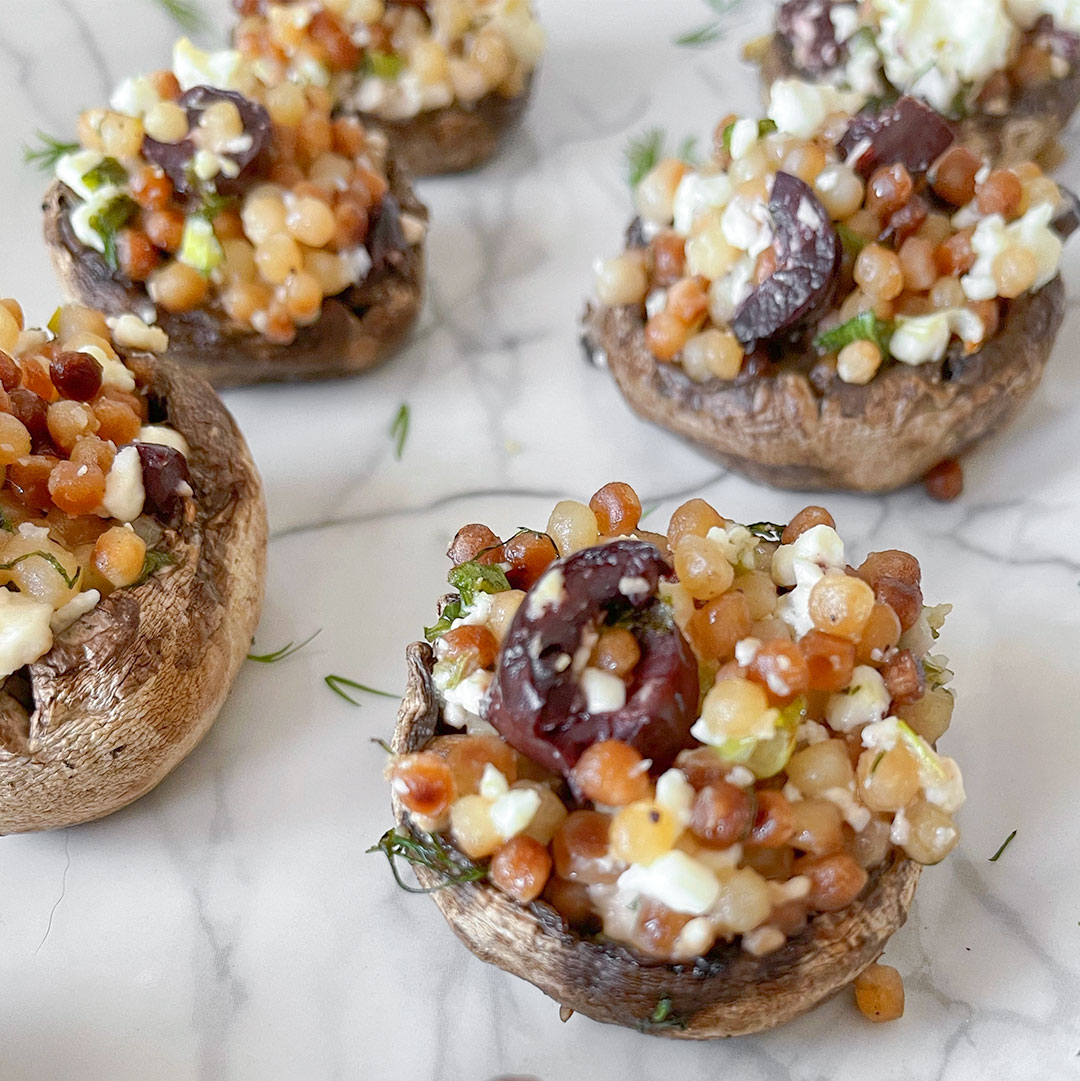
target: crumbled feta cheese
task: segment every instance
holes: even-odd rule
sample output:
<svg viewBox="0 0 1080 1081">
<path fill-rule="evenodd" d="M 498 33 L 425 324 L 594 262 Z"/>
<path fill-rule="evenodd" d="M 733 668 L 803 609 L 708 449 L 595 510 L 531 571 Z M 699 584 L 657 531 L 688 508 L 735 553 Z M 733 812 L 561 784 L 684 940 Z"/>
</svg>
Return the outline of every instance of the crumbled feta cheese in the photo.
<svg viewBox="0 0 1080 1081">
<path fill-rule="evenodd" d="M 806 139 L 810 138 L 820 130 L 829 116 L 835 113 L 851 114 L 857 111 L 865 102 L 861 94 L 843 91 L 826 83 L 816 84 L 796 79 L 779 79 L 772 84 L 767 116 L 777 124 L 778 130 Z"/>
<path fill-rule="evenodd" d="M 780 598 L 777 607 L 778 616 L 791 628 L 796 639 L 801 638 L 815 628 L 809 612 L 809 599 L 815 585 L 826 575 L 816 563 L 806 559 L 796 558 L 793 563 L 795 578 L 795 588 Z M 829 573 L 842 573 L 831 568 Z"/>
<path fill-rule="evenodd" d="M 721 231 L 726 241 L 734 248 L 746 252 L 748 256 L 754 259 L 772 245 L 774 237 L 771 219 L 766 201 L 762 199 L 749 201 L 744 198 L 736 198 L 724 209 L 720 223 Z"/>
<path fill-rule="evenodd" d="M 161 425 L 146 425 L 141 428 L 137 437 L 137 442 L 153 444 L 170 447 L 178 451 L 186 457 L 190 455 L 190 447 L 182 434 L 174 429 Z"/>
<path fill-rule="evenodd" d="M 848 42 L 848 58 L 844 70 L 845 81 L 853 91 L 866 98 L 880 96 L 884 89 L 879 73 L 881 68 L 881 56 L 873 38 L 859 35 Z"/>
<path fill-rule="evenodd" d="M 792 586 L 797 584 L 794 563 L 797 558 L 816 564 L 823 571 L 830 568 L 844 569 L 846 562 L 843 542 L 833 527 L 821 524 L 803 532 L 791 545 L 782 545 L 774 552 L 771 568 L 773 581 L 782 586 Z"/>
<path fill-rule="evenodd" d="M 126 313 L 118 317 L 111 317 L 107 319 L 113 342 L 121 348 L 132 349 L 156 353 L 161 353 L 168 349 L 169 337 L 162 328 L 148 324 L 136 315 L 130 313 Z"/>
<path fill-rule="evenodd" d="M 587 711 L 591 714 L 608 713 L 622 708 L 626 702 L 626 685 L 620 677 L 610 672 L 593 667 L 586 667 L 581 676 L 580 681 L 581 688 L 585 695 Z"/>
<path fill-rule="evenodd" d="M 782 793 L 789 802 L 796 802 L 801 801 L 804 797 L 800 790 L 793 782 L 787 781 L 782 789 Z"/>
<path fill-rule="evenodd" d="M 692 171 L 685 174 L 677 186 L 674 198 L 674 230 L 682 235 L 690 235 L 696 216 L 702 211 L 711 208 L 723 209 L 729 203 L 733 190 L 732 182 L 725 173 L 705 175 Z"/>
<path fill-rule="evenodd" d="M 741 788 L 750 788 L 755 784 L 756 778 L 752 771 L 745 766 L 736 764 L 730 768 L 726 775 L 725 779 L 731 784 Z"/>
<path fill-rule="evenodd" d="M 20 537 L 36 541 L 43 541 L 48 539 L 49 531 L 47 527 L 34 525 L 32 522 L 22 522 L 18 527 L 17 531 Z"/>
<path fill-rule="evenodd" d="M 811 745 L 828 740 L 831 736 L 827 728 L 818 722 L 811 720 L 804 720 L 799 725 L 797 731 L 797 742 Z"/>
<path fill-rule="evenodd" d="M 447 723 L 456 728 L 467 727 L 472 730 L 475 722 L 483 719 L 485 711 L 485 699 L 493 678 L 493 672 L 481 669 L 473 673 L 452 687 L 440 686 L 440 673 L 436 671 L 434 680 L 443 702 L 443 716 Z"/>
<path fill-rule="evenodd" d="M 533 788 L 514 788 L 495 799 L 491 806 L 490 815 L 493 826 L 503 839 L 507 840 L 519 834 L 529 826 L 541 804 L 541 795 Z"/>
<path fill-rule="evenodd" d="M 745 526 L 734 523 L 726 527 L 711 527 L 706 536 L 709 543 L 717 548 L 722 556 L 735 567 L 743 566 L 747 569 L 753 569 L 753 553 L 758 540 Z"/>
<path fill-rule="evenodd" d="M 92 589 L 78 594 L 64 606 L 54 612 L 51 618 L 51 630 L 54 635 L 58 635 L 62 633 L 84 615 L 94 609 L 100 600 L 100 594 L 98 590 Z"/>
<path fill-rule="evenodd" d="M 477 794 L 490 801 L 496 800 L 509 791 L 509 784 L 504 774 L 491 762 L 485 764 Z"/>
<path fill-rule="evenodd" d="M 848 732 L 865 725 L 875 724 L 883 719 L 890 703 L 891 697 L 879 672 L 868 665 L 859 665 L 854 668 L 849 686 L 846 690 L 830 695 L 826 707 L 826 721 L 833 730 L 839 732 Z"/>
<path fill-rule="evenodd" d="M 1058 272 L 1062 261 L 1063 247 L 1062 239 L 1048 226 L 1056 210 L 1048 203 L 1041 203 L 1030 209 L 1017 221 L 1006 225 L 1002 216 L 995 214 L 983 219 L 976 227 L 971 243 L 977 258 L 969 273 L 960 279 L 966 297 L 972 300 L 990 299 L 997 296 L 997 287 L 993 272 L 994 262 L 998 254 L 1010 247 L 1019 246 L 1028 250 L 1036 259 L 1038 273 L 1032 289 L 1036 290 L 1048 284 Z"/>
<path fill-rule="evenodd" d="M 142 463 L 137 449 L 133 446 L 125 446 L 117 453 L 106 479 L 105 492 L 103 506 L 110 516 L 122 522 L 132 522 L 142 513 L 145 497 L 142 472 Z"/>
<path fill-rule="evenodd" d="M 753 637 L 747 637 L 736 643 L 734 654 L 735 660 L 740 667 L 748 667 L 753 661 L 763 644 L 760 639 Z"/>
<path fill-rule="evenodd" d="M 869 724 L 861 731 L 861 741 L 864 748 L 882 751 L 891 750 L 901 739 L 898 717 L 891 716 Z"/>
<path fill-rule="evenodd" d="M 827 10 L 834 29 L 836 42 L 842 43 L 851 38 L 859 28 L 858 10 L 856 4 L 835 4 Z"/>
<path fill-rule="evenodd" d="M 464 609 L 463 614 L 452 622 L 451 628 L 455 629 L 460 626 L 486 626 L 490 617 L 495 595 L 483 591 L 479 591 L 474 594 L 472 603 Z M 442 655 L 443 638 L 437 641 L 436 650 Z"/>
<path fill-rule="evenodd" d="M 141 118 L 162 100 L 149 76 L 127 77 L 120 82 L 110 97 L 109 103 L 112 110 L 127 115 Z"/>
<path fill-rule="evenodd" d="M 911 833 L 911 828 L 910 823 L 906 816 L 904 808 L 895 813 L 890 830 L 890 840 L 895 845 L 902 846 L 907 844 L 910 839 Z"/>
<path fill-rule="evenodd" d="M 753 288 L 753 280 L 756 267 L 756 259 L 747 255 L 737 259 L 728 274 L 722 278 L 714 280 L 709 289 L 709 312 L 715 322 L 720 323 L 732 321 L 740 306 L 750 294 Z"/>
<path fill-rule="evenodd" d="M 944 310 L 921 316 L 899 316 L 896 321 L 896 328 L 890 340 L 889 351 L 894 358 L 906 364 L 913 365 L 939 361 L 944 357 L 954 332 L 969 347 L 976 345 L 982 341 L 985 335 L 985 324 L 977 314 L 965 308 Z"/>
<path fill-rule="evenodd" d="M 656 900 L 671 910 L 695 916 L 705 915 L 720 894 L 720 884 L 711 870 L 694 858 L 679 850 L 671 850 L 647 865 L 633 864 L 617 879 L 620 889 L 633 890 Z"/>
<path fill-rule="evenodd" d="M 873 0 L 873 6 L 879 16 L 878 46 L 883 58 L 886 74 L 892 84 L 904 91 L 915 91 L 939 110 L 948 111 L 965 85 L 984 83 L 988 77 L 1009 64 L 1016 37 L 1016 28 L 1006 13 L 1004 0 Z"/>
<path fill-rule="evenodd" d="M 759 128 L 758 121 L 754 118 L 743 118 L 738 120 L 733 124 L 730 139 L 730 149 L 731 157 L 736 160 L 743 158 L 757 142 L 759 137 Z"/>
<path fill-rule="evenodd" d="M 834 787 L 826 790 L 823 794 L 823 798 L 832 803 L 840 810 L 845 821 L 858 833 L 865 829 L 871 818 L 871 813 L 869 809 L 859 803 L 852 792 L 848 788 L 840 787 Z"/>
<path fill-rule="evenodd" d="M 200 85 L 207 85 L 226 90 L 241 90 L 240 77 L 242 62 L 241 54 L 233 49 L 210 52 L 199 49 L 188 38 L 183 37 L 175 44 L 173 52 L 173 72 L 184 92 Z"/>
<path fill-rule="evenodd" d="M 546 572 L 534 586 L 529 594 L 527 602 L 527 615 L 530 620 L 537 620 L 551 607 L 561 605 L 566 602 L 567 596 L 563 571 L 558 567 L 554 567 Z"/>
<path fill-rule="evenodd" d="M 667 289 L 654 289 L 647 295 L 645 304 L 647 317 L 651 318 L 661 312 L 666 308 L 667 300 Z"/>
<path fill-rule="evenodd" d="M 52 648 L 53 634 L 50 625 L 53 614 L 52 606 L 19 593 L 4 589 L 0 593 L 0 678 L 5 678 L 20 668 L 37 660 Z"/>
<path fill-rule="evenodd" d="M 702 847 L 696 852 L 694 858 L 718 875 L 724 874 L 737 868 L 743 856 L 744 850 L 741 843 L 736 843 L 722 849 L 713 849 Z"/>
<path fill-rule="evenodd" d="M 632 601 L 649 596 L 651 592 L 649 581 L 643 577 L 637 576 L 627 576 L 620 579 L 618 588 L 621 595 Z"/>
<path fill-rule="evenodd" d="M 668 812 L 684 827 L 689 823 L 696 792 L 681 770 L 674 768 L 668 770 L 659 777 L 656 783 L 656 793 L 655 798 L 657 805 Z"/>
</svg>

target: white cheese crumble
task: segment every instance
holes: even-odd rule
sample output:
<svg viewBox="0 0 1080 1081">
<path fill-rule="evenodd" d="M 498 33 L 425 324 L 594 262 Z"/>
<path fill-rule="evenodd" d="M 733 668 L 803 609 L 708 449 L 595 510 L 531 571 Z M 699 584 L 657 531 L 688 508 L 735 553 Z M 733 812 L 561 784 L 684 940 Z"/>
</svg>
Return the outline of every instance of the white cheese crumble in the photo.
<svg viewBox="0 0 1080 1081">
<path fill-rule="evenodd" d="M 673 816 L 683 829 L 689 823 L 692 809 L 697 793 L 680 769 L 673 768 L 668 770 L 657 779 L 655 800 L 658 805 Z"/>
<path fill-rule="evenodd" d="M 822 523 L 804 532 L 790 545 L 782 545 L 774 552 L 771 568 L 773 581 L 782 586 L 796 586 L 795 562 L 800 559 L 815 564 L 823 571 L 830 568 L 843 569 L 846 564 L 844 544 L 835 529 Z"/>
<path fill-rule="evenodd" d="M 484 713 L 484 701 L 493 678 L 493 673 L 486 670 L 478 670 L 451 687 L 445 686 L 440 679 L 441 674 L 437 667 L 433 679 L 444 704 L 443 716 L 447 723 L 456 728 L 466 727 L 472 732 L 475 722 L 483 721 Z"/>
<path fill-rule="evenodd" d="M 732 524 L 726 527 L 714 526 L 708 531 L 706 538 L 710 545 L 715 546 L 723 557 L 734 566 L 753 570 L 753 554 L 758 540 L 744 525 Z"/>
<path fill-rule="evenodd" d="M 889 351 L 894 358 L 906 364 L 913 365 L 939 361 L 944 357 L 953 334 L 957 335 L 969 348 L 978 345 L 985 336 L 985 324 L 977 314 L 965 308 L 954 308 L 920 316 L 899 316 L 896 321 L 896 328 L 890 340 Z"/>
<path fill-rule="evenodd" d="M 826 704 L 826 717 L 829 727 L 838 732 L 848 732 L 865 725 L 870 725 L 882 721 L 890 703 L 891 697 L 879 672 L 868 665 L 859 665 L 854 668 L 849 687 L 844 691 L 831 694 Z"/>
<path fill-rule="evenodd" d="M 125 446 L 117 453 L 106 479 L 103 507 L 113 517 L 123 522 L 130 522 L 138 518 L 142 511 L 145 499 L 145 491 L 143 483 L 141 458 L 135 446 Z"/>
<path fill-rule="evenodd" d="M 776 927 L 766 925 L 751 930 L 745 933 L 742 938 L 742 949 L 752 956 L 759 957 L 775 951 L 783 946 L 786 941 L 786 935 Z"/>
<path fill-rule="evenodd" d="M 507 840 L 519 834 L 529 826 L 541 804 L 541 795 L 533 788 L 514 788 L 495 799 L 490 808 L 490 815 L 493 826 L 503 839 Z"/>
<path fill-rule="evenodd" d="M 823 794 L 824 799 L 834 804 L 840 811 L 846 822 L 858 833 L 865 829 L 872 817 L 869 809 L 859 803 L 852 792 L 848 788 L 840 787 L 834 787 L 826 790 Z"/>
<path fill-rule="evenodd" d="M 80 618 L 94 609 L 100 600 L 100 594 L 98 590 L 92 589 L 78 594 L 69 602 L 54 612 L 51 618 L 51 630 L 54 635 L 60 635 Z"/>
<path fill-rule="evenodd" d="M 580 676 L 580 685 L 586 699 L 586 709 L 591 714 L 612 712 L 622 708 L 626 702 L 626 686 L 622 679 L 613 673 L 593 667 L 586 667 Z"/>
<path fill-rule="evenodd" d="M 633 864 L 617 879 L 620 889 L 634 890 L 659 902 L 674 911 L 696 916 L 704 915 L 719 897 L 720 884 L 711 870 L 694 858 L 679 850 L 671 850 L 647 865 Z"/>
<path fill-rule="evenodd" d="M 178 451 L 186 457 L 190 455 L 190 447 L 182 434 L 174 429 L 160 425 L 145 425 L 140 430 L 137 437 L 137 442 L 153 444 L 169 447 Z"/>
<path fill-rule="evenodd" d="M 116 87 L 109 99 L 111 109 L 119 113 L 141 118 L 162 100 L 150 79 L 146 76 L 126 77 Z"/>
<path fill-rule="evenodd" d="M 53 635 L 50 625 L 53 614 L 52 606 L 19 593 L 4 589 L 0 591 L 0 677 L 5 678 L 25 665 L 36 661 L 52 647 Z"/>
<path fill-rule="evenodd" d="M 725 173 L 710 175 L 703 175 L 696 172 L 688 172 L 680 181 L 676 189 L 673 205 L 674 209 L 674 230 L 682 235 L 690 235 L 696 217 L 704 210 L 714 208 L 721 209 L 727 206 L 733 193 L 733 184 Z"/>
<path fill-rule="evenodd" d="M 977 225 L 971 243 L 977 257 L 969 273 L 960 279 L 966 297 L 972 300 L 986 300 L 997 296 L 997 287 L 993 272 L 993 264 L 998 254 L 1012 246 L 1025 247 L 1035 258 L 1038 271 L 1032 290 L 1040 289 L 1051 281 L 1060 268 L 1064 246 L 1059 236 L 1048 227 L 1056 210 L 1048 203 L 1041 203 L 1030 209 L 1017 221 L 1006 225 L 1002 216 L 997 214 L 985 218 Z"/>
<path fill-rule="evenodd" d="M 627 576 L 620 579 L 618 589 L 621 595 L 632 601 L 650 596 L 651 588 L 649 582 L 646 578 L 638 576 Z"/>
<path fill-rule="evenodd" d="M 173 52 L 173 72 L 184 92 L 200 85 L 207 85 L 226 90 L 241 90 L 240 75 L 242 64 L 241 54 L 233 49 L 209 52 L 197 48 L 187 37 L 183 37 L 175 44 Z"/>
<path fill-rule="evenodd" d="M 133 349 L 156 353 L 161 353 L 168 349 L 169 341 L 168 335 L 162 328 L 147 323 L 136 315 L 130 313 L 126 313 L 118 317 L 110 317 L 106 319 L 114 343 L 121 348 Z"/>
<path fill-rule="evenodd" d="M 958 93 L 967 85 L 984 83 L 990 76 L 1008 66 L 1017 35 L 1016 28 L 1006 11 L 1004 0 L 872 0 L 879 17 L 878 47 L 883 57 L 886 75 L 893 85 L 905 91 L 914 91 L 939 110 L 946 111 L 952 107 Z"/>
<path fill-rule="evenodd" d="M 759 639 L 754 637 L 747 637 L 736 643 L 734 654 L 735 660 L 739 666 L 745 668 L 750 666 L 764 643 Z"/>
<path fill-rule="evenodd" d="M 843 91 L 825 83 L 815 84 L 796 79 L 780 79 L 772 84 L 767 116 L 776 124 L 779 131 L 808 140 L 820 130 L 829 116 L 836 113 L 850 114 L 856 112 L 864 103 L 864 97 L 860 93 Z"/>
<path fill-rule="evenodd" d="M 686 961 L 703 956 L 710 950 L 716 939 L 716 932 L 710 919 L 704 916 L 698 916 L 690 920 L 679 933 L 672 948 L 672 960 L 682 960 Z"/>
<path fill-rule="evenodd" d="M 565 603 L 567 596 L 564 576 L 561 568 L 555 567 L 545 573 L 529 593 L 527 604 L 527 615 L 530 620 L 537 620 L 550 608 Z"/>
<path fill-rule="evenodd" d="M 743 118 L 736 121 L 733 125 L 730 138 L 730 152 L 733 159 L 738 160 L 746 156 L 753 146 L 757 143 L 759 136 L 759 128 L 758 121 L 753 118 Z"/>
</svg>

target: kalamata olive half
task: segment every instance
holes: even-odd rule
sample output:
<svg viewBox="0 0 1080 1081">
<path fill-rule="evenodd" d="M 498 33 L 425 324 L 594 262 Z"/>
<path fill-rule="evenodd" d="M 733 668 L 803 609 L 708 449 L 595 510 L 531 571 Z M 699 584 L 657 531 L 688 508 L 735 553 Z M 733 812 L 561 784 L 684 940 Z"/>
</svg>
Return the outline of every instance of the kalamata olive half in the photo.
<svg viewBox="0 0 1080 1081">
<path fill-rule="evenodd" d="M 177 514 L 183 498 L 183 487 L 189 480 L 188 464 L 184 455 L 174 448 L 159 444 L 139 442 L 135 444 L 142 464 L 142 476 L 145 493 L 145 506 L 167 522 Z"/>
<path fill-rule="evenodd" d="M 791 330 L 826 307 L 831 302 L 840 269 L 842 250 L 838 235 L 829 215 L 809 186 L 797 177 L 781 171 L 777 173 L 768 207 L 775 234 L 773 247 L 777 269 L 753 290 L 735 314 L 732 331 L 749 352 L 754 344 Z"/>
<path fill-rule="evenodd" d="M 243 136 L 236 141 L 236 148 L 221 155 L 234 162 L 239 172 L 233 178 L 220 173 L 210 182 L 216 191 L 223 195 L 238 194 L 245 185 L 244 173 L 254 165 L 269 145 L 272 131 L 269 114 L 264 107 L 236 92 L 205 86 L 196 86 L 187 91 L 178 101 L 186 109 L 191 132 L 196 129 L 202 114 L 213 104 L 225 101 L 231 102 L 239 111 L 243 125 Z M 173 145 L 159 142 L 147 136 L 144 140 L 142 150 L 147 160 L 159 166 L 169 177 L 178 193 L 188 193 L 197 190 L 198 184 L 191 169 L 196 146 L 191 137 Z"/>
<path fill-rule="evenodd" d="M 905 96 L 893 103 L 877 109 L 865 109 L 854 118 L 838 145 L 839 152 L 846 157 L 849 165 L 868 179 L 879 166 L 900 163 L 914 176 L 926 173 L 930 167 L 955 141 L 955 133 L 948 121 L 929 106 L 913 97 Z"/>
<path fill-rule="evenodd" d="M 858 10 L 854 3 L 838 4 L 833 0 L 786 0 L 778 9 L 775 27 L 791 48 L 792 60 L 796 68 L 809 75 L 820 76 L 834 69 L 845 61 L 848 51 L 846 43 L 839 42 L 832 14 L 833 8 L 848 7 L 853 14 Z"/>
<path fill-rule="evenodd" d="M 566 777 L 586 747 L 606 739 L 623 740 L 652 761 L 654 771 L 663 770 L 690 741 L 689 730 L 697 715 L 699 688 L 697 660 L 656 593 L 659 580 L 673 573 L 655 547 L 640 540 L 624 539 L 581 551 L 553 564 L 520 605 L 503 644 L 489 700 L 488 719 L 508 743 L 537 763 Z M 626 688 L 625 705 L 615 710 L 591 713 L 580 679 L 583 662 L 578 654 L 589 649 L 589 638 L 616 614 L 635 636 L 642 655 Z"/>
</svg>

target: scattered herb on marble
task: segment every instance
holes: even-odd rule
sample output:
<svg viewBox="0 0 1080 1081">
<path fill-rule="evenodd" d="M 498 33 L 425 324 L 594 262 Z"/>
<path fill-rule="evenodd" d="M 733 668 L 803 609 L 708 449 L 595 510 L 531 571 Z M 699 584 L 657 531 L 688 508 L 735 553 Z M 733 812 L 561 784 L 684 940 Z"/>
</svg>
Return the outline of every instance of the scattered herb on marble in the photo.
<svg viewBox="0 0 1080 1081">
<path fill-rule="evenodd" d="M 377 745 L 386 753 L 390 755 L 394 753 L 390 744 L 382 738 L 374 737 L 370 741 Z"/>
<path fill-rule="evenodd" d="M 205 16 L 198 6 L 189 0 L 156 0 L 160 5 L 167 15 L 183 29 L 189 33 L 197 33 L 207 28 L 207 21 Z"/>
<path fill-rule="evenodd" d="M 743 0 L 705 0 L 706 3 L 720 18 L 677 36 L 673 39 L 673 43 L 679 46 L 692 47 L 698 47 L 716 42 L 724 36 L 725 29 L 721 20 L 725 16 L 736 10 Z"/>
<path fill-rule="evenodd" d="M 402 457 L 408 434 L 410 421 L 410 409 L 407 403 L 403 403 L 399 408 L 392 423 L 390 430 L 391 437 L 394 441 L 395 457 L 399 461 Z"/>
<path fill-rule="evenodd" d="M 319 628 L 303 641 L 295 644 L 291 641 L 282 647 L 271 652 L 259 655 L 248 653 L 247 660 L 268 664 L 275 663 L 300 651 L 321 633 L 322 628 Z"/>
<path fill-rule="evenodd" d="M 361 706 L 361 703 L 352 697 L 342 688 L 347 687 L 365 693 L 378 696 L 396 699 L 401 697 L 400 695 L 380 690 L 337 675 L 327 675 L 324 679 L 325 684 L 337 695 L 356 706 Z"/>
<path fill-rule="evenodd" d="M 1017 830 L 1015 828 L 1004 841 L 994 855 L 989 858 L 989 862 L 997 862 L 1000 858 L 1006 849 L 1013 840 L 1017 834 Z"/>
<path fill-rule="evenodd" d="M 73 575 L 69 575 L 65 567 L 53 554 L 43 551 L 25 553 L 6 563 L 0 563 L 0 571 L 11 570 L 26 560 L 34 557 L 38 557 L 50 564 L 61 577 L 69 589 L 73 589 L 81 574 L 81 567 L 77 567 Z"/>
<path fill-rule="evenodd" d="M 76 142 L 67 142 L 56 138 L 41 130 L 37 130 L 34 135 L 40 145 L 23 144 L 23 159 L 26 164 L 30 164 L 43 171 L 53 170 L 60 158 L 68 154 L 76 152 L 80 149 L 80 144 Z"/>
<path fill-rule="evenodd" d="M 486 876 L 487 869 L 458 856 L 436 835 L 429 835 L 426 843 L 391 828 L 366 853 L 382 852 L 387 858 L 397 885 L 408 893 L 419 894 L 433 893 L 448 887 L 476 881 Z M 424 867 L 442 876 L 446 881 L 434 886 L 423 888 L 409 885 L 402 880 L 396 862 L 399 857 L 415 865 Z"/>
</svg>

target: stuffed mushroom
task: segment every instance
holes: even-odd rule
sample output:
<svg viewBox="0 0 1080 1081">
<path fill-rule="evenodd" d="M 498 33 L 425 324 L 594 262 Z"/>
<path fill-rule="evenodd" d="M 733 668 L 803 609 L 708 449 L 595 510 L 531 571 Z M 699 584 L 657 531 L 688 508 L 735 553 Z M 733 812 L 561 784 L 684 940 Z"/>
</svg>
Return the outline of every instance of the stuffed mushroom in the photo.
<svg viewBox="0 0 1080 1081">
<path fill-rule="evenodd" d="M 905 94 L 917 96 L 958 123 L 963 141 L 997 164 L 1023 162 L 1039 155 L 1068 123 L 1080 99 L 1080 18 L 1074 5 L 1058 0 L 873 0 L 869 4 L 845 0 L 786 0 L 777 7 L 775 34 L 750 46 L 746 52 L 761 64 L 763 77 L 779 107 L 798 110 L 842 101 L 847 109 L 858 109 L 868 102 Z"/>
<path fill-rule="evenodd" d="M 99 312 L 75 306 L 61 307 L 45 331 L 25 330 L 19 304 L 6 299 L 0 302 L 0 821 L 0 834 L 73 825 L 111 813 L 149 791 L 193 749 L 215 720 L 250 645 L 262 603 L 267 528 L 261 483 L 239 431 L 210 387 L 190 370 L 152 355 L 165 347 L 165 333 L 130 314 L 108 319 Z"/>
<path fill-rule="evenodd" d="M 870 113 L 818 117 L 809 131 L 785 119 L 728 118 L 717 127 L 712 158 L 696 166 L 670 158 L 659 161 L 635 187 L 637 213 L 623 255 L 597 263 L 597 303 L 585 313 L 585 342 L 595 359 L 605 362 L 636 412 L 694 441 L 736 469 L 783 488 L 882 491 L 907 485 L 1011 420 L 1036 389 L 1063 317 L 1062 240 L 1076 225 L 1071 199 L 1033 162 L 993 169 L 960 142 L 946 120 L 912 97 Z"/>
<path fill-rule="evenodd" d="M 339 109 L 385 131 L 397 160 L 415 175 L 428 175 L 463 172 L 488 162 L 525 110 L 545 39 L 527 0 L 385 0 L 234 0 L 243 17 L 233 34 L 237 46 L 277 80 L 314 79 L 330 87 Z"/>
<path fill-rule="evenodd" d="M 948 607 L 924 607 L 919 562 L 900 550 L 871 553 L 856 571 L 827 511 L 809 506 L 786 525 L 737 525 L 697 498 L 677 509 L 664 536 L 640 530 L 641 503 L 629 485 L 609 483 L 586 504 L 558 503 L 544 532 L 520 531 L 503 541 L 484 525 L 467 525 L 450 545 L 452 595 L 443 599 L 440 618 L 408 652 L 409 680 L 387 769 L 398 826 L 378 846 L 390 856 L 407 857 L 457 935 L 480 957 L 536 984 L 566 1009 L 657 1035 L 696 1039 L 752 1033 L 787 1021 L 861 976 L 906 918 L 922 865 L 941 861 L 959 839 L 953 816 L 965 797 L 958 768 L 934 749 L 953 712 L 946 662 L 931 649 Z M 882 1004 L 880 969 L 871 970 L 866 998 Z M 879 1016 L 896 1015 L 896 986 Z"/>
<path fill-rule="evenodd" d="M 73 298 L 116 315 L 132 311 L 161 326 L 169 337 L 168 355 L 222 386 L 335 377 L 363 371 L 385 359 L 403 343 L 419 312 L 423 287 L 426 214 L 388 150 L 385 137 L 352 117 L 333 118 L 327 89 L 295 82 L 270 88 L 260 80 L 258 66 L 232 51 L 207 54 L 183 40 L 175 48 L 172 69 L 123 81 L 106 109 L 88 109 L 79 119 L 80 150 L 59 158 L 45 204 L 45 233 L 58 273 Z"/>
</svg>

